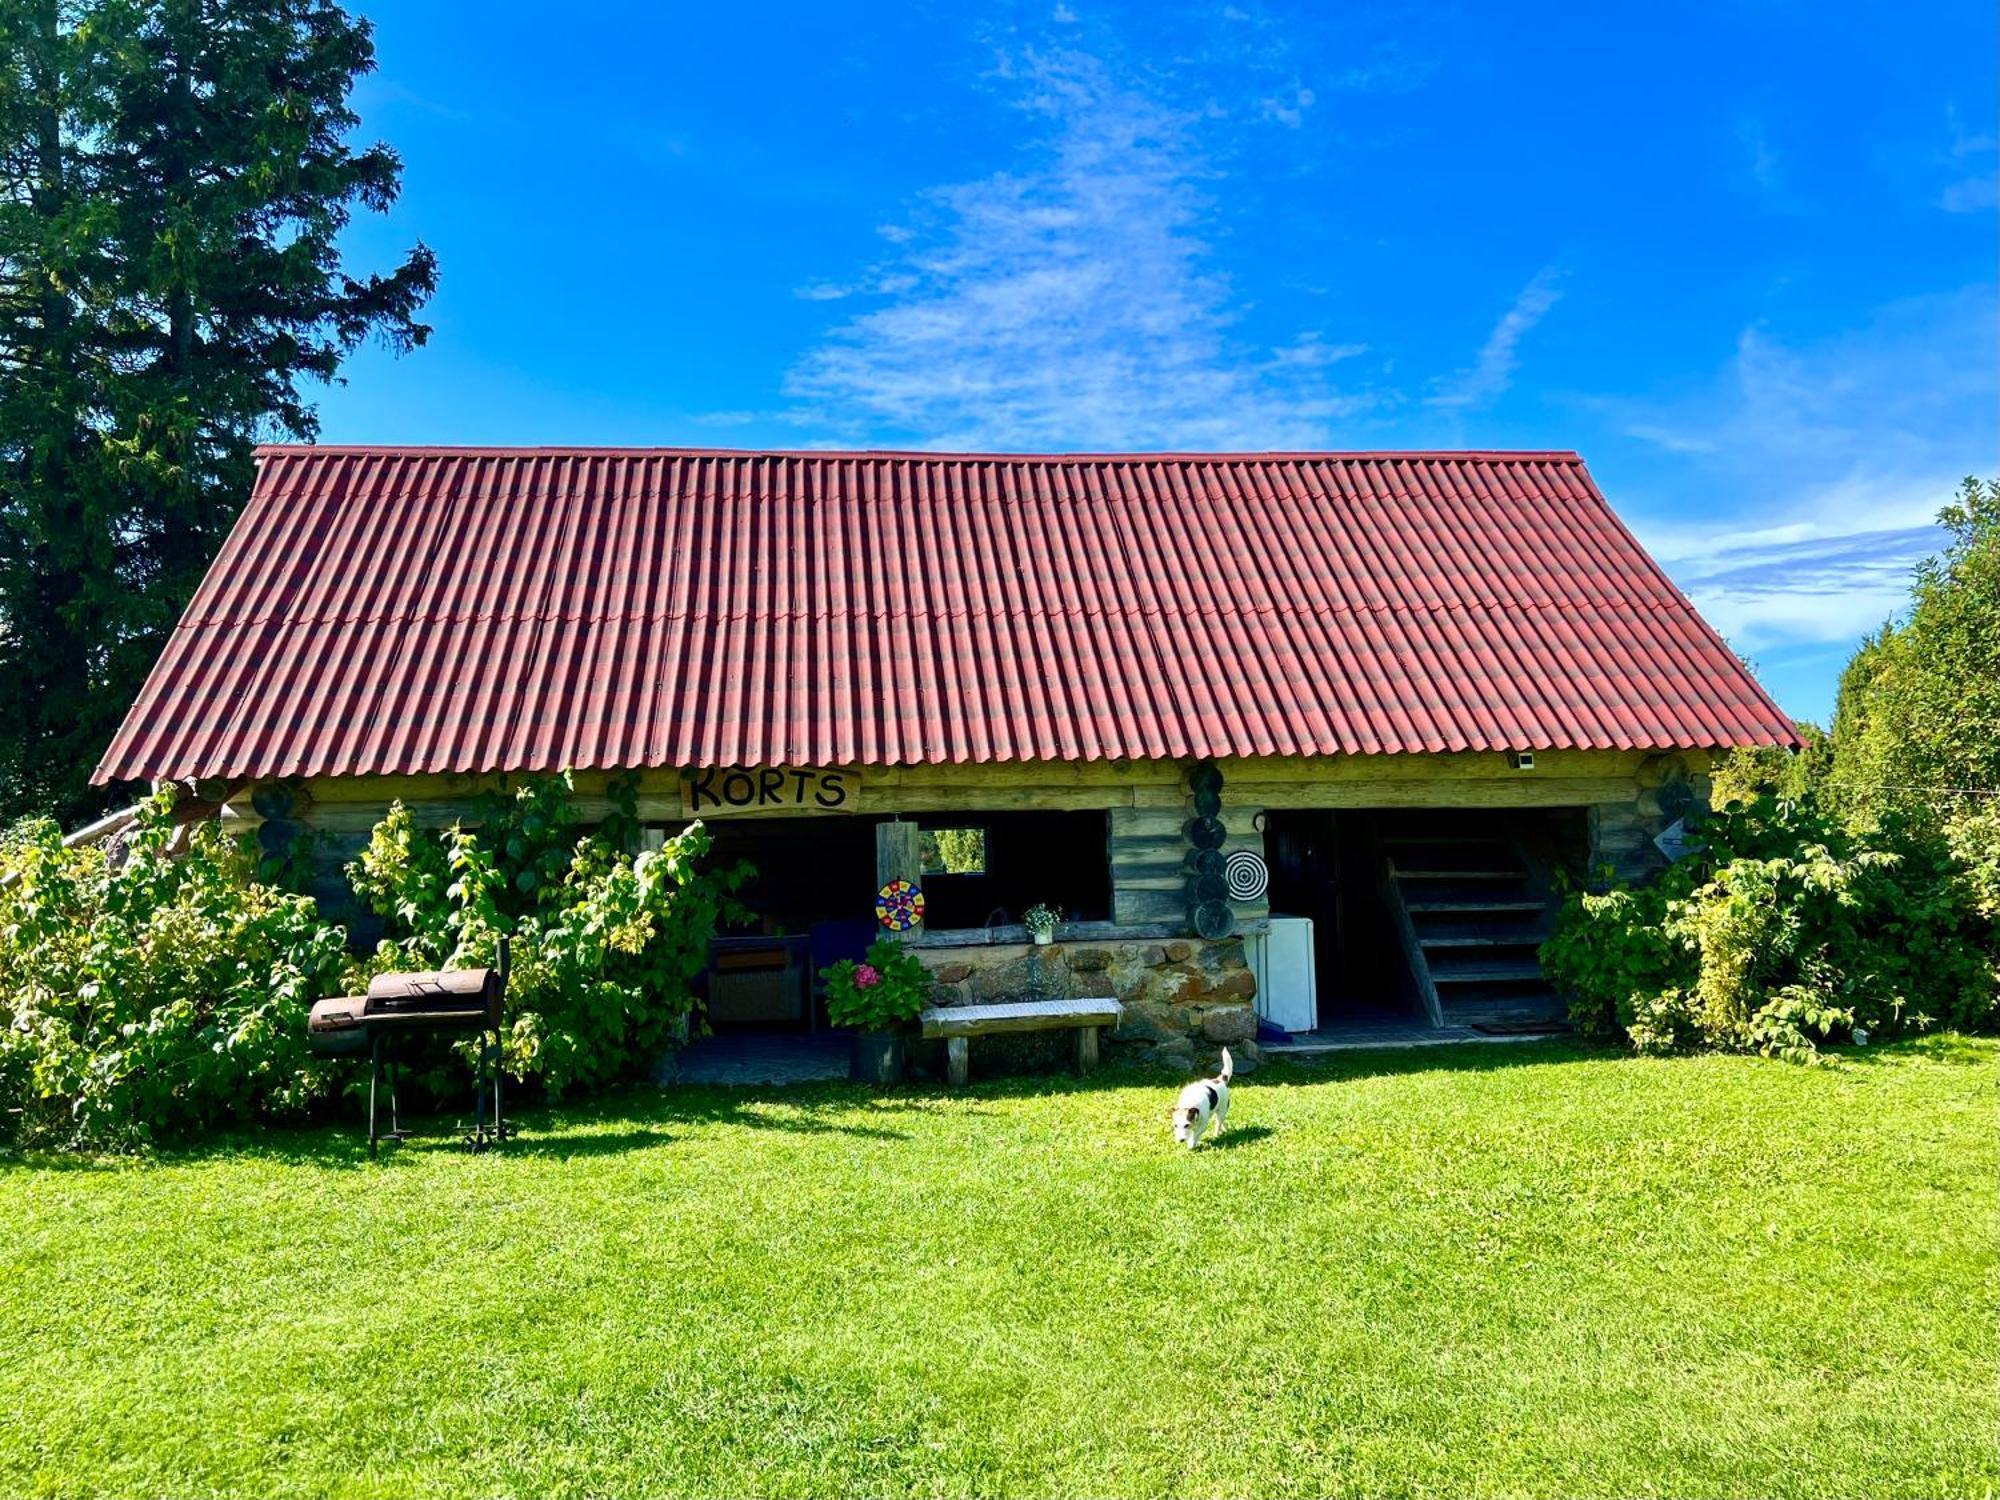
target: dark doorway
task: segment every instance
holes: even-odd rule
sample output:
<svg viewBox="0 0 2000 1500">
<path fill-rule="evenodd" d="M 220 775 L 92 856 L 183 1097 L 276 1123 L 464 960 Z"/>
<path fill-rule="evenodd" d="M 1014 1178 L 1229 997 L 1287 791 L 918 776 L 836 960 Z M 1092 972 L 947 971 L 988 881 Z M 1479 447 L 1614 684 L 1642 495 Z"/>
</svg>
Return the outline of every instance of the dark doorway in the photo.
<svg viewBox="0 0 2000 1500">
<path fill-rule="evenodd" d="M 1582 867 L 1588 821 L 1579 809 L 1278 810 L 1266 812 L 1265 839 L 1271 913 L 1312 919 L 1320 1028 L 1400 1023 L 1487 1026 L 1546 1021 L 1563 1010 L 1540 971 L 1538 952 L 1553 915 L 1555 870 Z"/>
<path fill-rule="evenodd" d="M 1312 919 L 1320 1026 L 1346 1025 L 1369 1019 L 1420 1019 L 1421 1011 L 1383 885 L 1382 869 L 1367 812 L 1348 810 L 1282 810 L 1266 813 L 1265 850 L 1270 873 L 1269 896 L 1271 913 Z"/>
<path fill-rule="evenodd" d="M 751 915 L 750 925 L 721 934 L 711 948 L 707 972 L 702 979 L 709 1026 L 718 1031 L 812 1030 L 821 1024 L 818 972 L 841 958 L 859 958 L 877 932 L 872 909 L 876 860 L 874 819 L 824 815 L 820 817 L 716 819 L 706 825 L 715 839 L 711 862 L 720 867 L 747 860 L 755 872 L 737 895 Z"/>
</svg>

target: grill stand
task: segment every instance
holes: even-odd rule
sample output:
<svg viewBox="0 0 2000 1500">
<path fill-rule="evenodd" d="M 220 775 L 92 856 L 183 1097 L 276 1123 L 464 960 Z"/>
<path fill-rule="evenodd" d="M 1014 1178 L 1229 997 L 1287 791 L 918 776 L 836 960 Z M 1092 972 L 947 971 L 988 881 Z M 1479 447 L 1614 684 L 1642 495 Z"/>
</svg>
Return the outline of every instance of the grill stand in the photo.
<svg viewBox="0 0 2000 1500">
<path fill-rule="evenodd" d="M 503 1071 L 501 1064 L 501 1032 L 481 1032 L 478 1060 L 475 1065 L 475 1128 L 463 1141 L 469 1151 L 478 1153 L 514 1137 L 515 1128 L 504 1116 L 502 1107 Z M 488 1110 L 489 1082 L 491 1099 L 490 1124 Z"/>
<path fill-rule="evenodd" d="M 469 1151 L 477 1154 L 514 1136 L 514 1128 L 503 1112 L 502 1031 L 497 1027 L 489 1032 L 482 1032 L 475 1070 L 475 1129 L 463 1142 Z M 510 970 L 511 939 L 503 935 L 497 941 L 497 966 L 503 1006 Z M 491 1097 L 491 1124 L 488 1123 L 487 1097 L 489 1078 Z"/>
<path fill-rule="evenodd" d="M 384 1135 L 378 1129 L 377 1099 L 385 1068 L 387 1072 L 388 1094 L 391 1123 L 385 1138 L 400 1142 L 408 1138 L 409 1133 L 401 1129 L 395 1089 L 395 1063 L 392 1057 L 385 1059 L 382 1037 L 379 1033 L 373 1037 L 371 1045 L 371 1075 L 369 1099 L 369 1133 L 368 1148 L 371 1159 L 378 1155 L 378 1142 Z"/>
</svg>

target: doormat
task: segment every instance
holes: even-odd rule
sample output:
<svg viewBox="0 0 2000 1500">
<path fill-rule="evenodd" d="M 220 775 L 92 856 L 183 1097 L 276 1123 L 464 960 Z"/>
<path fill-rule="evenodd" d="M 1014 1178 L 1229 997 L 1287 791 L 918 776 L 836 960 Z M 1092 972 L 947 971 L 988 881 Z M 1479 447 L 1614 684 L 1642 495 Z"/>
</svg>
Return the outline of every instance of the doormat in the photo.
<svg viewBox="0 0 2000 1500">
<path fill-rule="evenodd" d="M 1471 1023 L 1470 1029 L 1486 1035 L 1505 1036 L 1567 1033 L 1574 1029 L 1567 1021 L 1491 1021 Z"/>
</svg>

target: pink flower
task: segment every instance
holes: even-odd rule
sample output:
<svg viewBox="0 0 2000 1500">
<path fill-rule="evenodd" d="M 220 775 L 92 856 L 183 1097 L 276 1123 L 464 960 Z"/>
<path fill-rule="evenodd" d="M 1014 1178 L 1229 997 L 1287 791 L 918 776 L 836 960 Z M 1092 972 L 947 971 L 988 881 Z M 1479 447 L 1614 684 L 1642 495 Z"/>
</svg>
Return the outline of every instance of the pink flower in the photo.
<svg viewBox="0 0 2000 1500">
<path fill-rule="evenodd" d="M 853 980 L 857 989 L 865 989 L 873 987 L 879 983 L 882 977 L 878 970 L 871 965 L 864 963 L 857 966 L 854 971 Z"/>
</svg>

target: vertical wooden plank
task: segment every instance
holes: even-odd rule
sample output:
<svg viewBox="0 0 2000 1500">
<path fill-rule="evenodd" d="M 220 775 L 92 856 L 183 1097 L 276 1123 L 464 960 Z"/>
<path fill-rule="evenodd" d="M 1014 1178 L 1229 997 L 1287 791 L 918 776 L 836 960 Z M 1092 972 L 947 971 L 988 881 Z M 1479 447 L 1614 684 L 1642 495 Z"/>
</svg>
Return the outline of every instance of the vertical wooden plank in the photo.
<svg viewBox="0 0 2000 1500">
<path fill-rule="evenodd" d="M 964 1036 L 953 1036 L 946 1039 L 948 1085 L 952 1087 L 965 1087 L 969 1080 L 969 1039 Z"/>
<path fill-rule="evenodd" d="M 921 888 L 922 880 L 919 828 L 914 821 L 885 821 L 876 826 L 877 888 L 897 879 L 904 879 Z M 912 941 L 921 936 L 924 924 L 918 923 L 902 935 Z"/>
<path fill-rule="evenodd" d="M 1084 1026 L 1077 1029 L 1076 1038 L 1076 1055 L 1078 1072 L 1085 1074 L 1093 1072 L 1098 1065 L 1098 1050 L 1099 1028 L 1095 1026 Z"/>
</svg>

